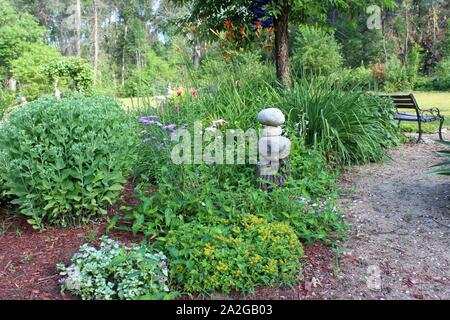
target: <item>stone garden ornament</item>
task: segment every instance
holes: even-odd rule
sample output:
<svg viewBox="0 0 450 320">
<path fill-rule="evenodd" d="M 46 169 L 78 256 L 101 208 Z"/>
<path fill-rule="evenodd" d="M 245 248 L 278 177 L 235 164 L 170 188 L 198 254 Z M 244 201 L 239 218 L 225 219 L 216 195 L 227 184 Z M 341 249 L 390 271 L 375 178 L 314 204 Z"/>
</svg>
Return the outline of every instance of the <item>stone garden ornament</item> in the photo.
<svg viewBox="0 0 450 320">
<path fill-rule="evenodd" d="M 282 135 L 283 131 L 281 126 L 285 123 L 286 119 L 282 111 L 276 108 L 269 108 L 260 112 L 258 116 L 258 120 L 263 126 L 262 134 L 258 144 L 258 150 L 260 162 L 257 165 L 257 176 L 259 180 L 258 186 L 265 190 L 269 190 L 273 186 L 282 187 L 290 176 L 290 168 L 289 159 L 291 148 L 291 141 Z"/>
</svg>

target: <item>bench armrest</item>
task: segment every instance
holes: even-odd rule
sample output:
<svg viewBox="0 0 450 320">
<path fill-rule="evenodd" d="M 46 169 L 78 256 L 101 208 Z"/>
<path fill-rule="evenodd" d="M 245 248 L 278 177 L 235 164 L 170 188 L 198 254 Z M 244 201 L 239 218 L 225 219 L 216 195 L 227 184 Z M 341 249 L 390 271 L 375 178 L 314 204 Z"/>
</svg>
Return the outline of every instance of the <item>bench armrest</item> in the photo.
<svg viewBox="0 0 450 320">
<path fill-rule="evenodd" d="M 431 115 L 436 116 L 440 118 L 444 118 L 443 117 L 440 112 L 440 109 L 438 108 L 433 108 L 429 109 L 423 109 L 425 110 L 419 109 L 419 110 L 421 114 L 426 113 L 431 113 Z"/>
</svg>

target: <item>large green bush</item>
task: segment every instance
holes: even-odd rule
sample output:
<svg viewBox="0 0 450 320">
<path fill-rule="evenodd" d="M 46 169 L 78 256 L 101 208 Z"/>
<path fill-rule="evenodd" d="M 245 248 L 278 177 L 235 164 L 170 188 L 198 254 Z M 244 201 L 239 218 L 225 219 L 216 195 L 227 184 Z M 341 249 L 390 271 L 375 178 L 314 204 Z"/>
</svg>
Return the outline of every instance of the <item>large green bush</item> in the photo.
<svg viewBox="0 0 450 320">
<path fill-rule="evenodd" d="M 450 90 L 450 57 L 447 58 L 439 62 L 436 67 L 434 83 L 434 88 L 437 90 Z"/>
<path fill-rule="evenodd" d="M 19 83 L 19 94 L 27 98 L 28 101 L 34 100 L 43 95 L 53 93 L 53 87 L 45 73 L 45 66 L 49 64 L 55 63 L 60 59 L 61 55 L 58 48 L 46 46 L 42 44 L 32 44 L 20 57 L 12 62 L 12 72 L 15 78 Z"/>
<path fill-rule="evenodd" d="M 344 60 L 341 51 L 341 46 L 336 40 L 333 33 L 330 33 L 323 29 L 311 26 L 301 26 L 295 43 L 296 45 L 294 50 L 292 60 L 294 70 L 298 71 L 302 69 L 306 72 L 326 76 L 341 69 Z"/>
<path fill-rule="evenodd" d="M 115 202 L 129 172 L 134 157 L 132 152 L 136 144 L 135 127 L 119 103 L 110 98 L 104 97 L 87 98 L 80 96 L 74 96 L 69 98 L 58 100 L 51 98 L 43 98 L 11 112 L 7 120 L 0 129 L 0 148 L 5 154 L 5 168 L 1 172 L 7 194 L 13 197 L 21 212 L 35 228 L 41 228 L 47 225 L 66 226 L 86 222 L 93 217 L 105 215 L 107 206 Z"/>
<path fill-rule="evenodd" d="M 227 292 L 234 290 L 250 292 L 257 286 L 294 285 L 301 271 L 301 265 L 299 260 L 303 255 L 302 245 L 288 225 L 281 223 L 269 223 L 265 220 L 252 215 L 244 215 L 242 216 L 235 216 L 234 220 L 211 218 L 208 223 L 194 222 L 182 226 L 177 230 L 170 233 L 165 244 L 169 254 L 169 266 L 171 279 L 179 284 L 186 293 L 212 293 L 218 291 Z"/>
</svg>

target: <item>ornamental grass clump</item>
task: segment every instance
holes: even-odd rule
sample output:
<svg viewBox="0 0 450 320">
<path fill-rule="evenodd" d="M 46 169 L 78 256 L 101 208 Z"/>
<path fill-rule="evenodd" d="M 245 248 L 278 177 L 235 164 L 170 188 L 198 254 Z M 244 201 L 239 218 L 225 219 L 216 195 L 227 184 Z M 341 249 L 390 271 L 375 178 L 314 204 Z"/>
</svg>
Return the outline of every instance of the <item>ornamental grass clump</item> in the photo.
<svg viewBox="0 0 450 320">
<path fill-rule="evenodd" d="M 434 174 L 438 174 L 443 175 L 450 176 L 450 161 L 446 161 L 444 162 L 439 164 L 432 167 L 443 167 L 433 172 Z M 450 150 L 444 150 L 437 152 L 437 153 L 443 157 L 450 159 Z M 446 141 L 441 142 L 443 145 L 450 146 L 450 142 Z"/>
<path fill-rule="evenodd" d="M 2 168 L 0 172 L 4 193 L 13 199 L 12 203 L 18 205 L 21 214 L 29 218 L 28 222 L 37 230 L 49 225 L 63 227 L 87 223 L 90 219 L 107 215 L 107 206 L 115 203 L 130 171 L 134 163 L 134 149 L 138 142 L 134 120 L 129 117 L 118 102 L 109 97 L 96 97 L 88 98 L 78 95 L 63 99 L 43 98 L 11 112 L 7 120 L 0 128 L 0 143 Z"/>
</svg>

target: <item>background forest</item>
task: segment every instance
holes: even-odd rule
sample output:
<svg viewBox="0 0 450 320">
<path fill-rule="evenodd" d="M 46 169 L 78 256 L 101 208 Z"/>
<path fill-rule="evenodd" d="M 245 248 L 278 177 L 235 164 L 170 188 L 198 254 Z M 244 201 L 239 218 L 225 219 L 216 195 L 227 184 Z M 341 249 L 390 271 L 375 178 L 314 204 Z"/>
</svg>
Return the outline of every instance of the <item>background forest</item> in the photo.
<svg viewBox="0 0 450 320">
<path fill-rule="evenodd" d="M 182 85 L 186 75 L 191 76 L 200 67 L 210 61 L 222 60 L 229 62 L 250 51 L 255 54 L 255 58 L 270 63 L 275 61 L 276 35 L 271 24 L 247 25 L 240 14 L 219 10 L 228 1 L 218 1 L 210 6 L 217 14 L 203 10 L 201 1 L 137 0 L 128 1 L 112 0 L 75 0 L 71 1 L 53 0 L 0 0 L 0 76 L 3 80 L 2 104 L 10 103 L 18 96 L 24 96 L 29 101 L 53 92 L 52 83 L 44 69 L 46 65 L 53 65 L 65 57 L 74 56 L 84 59 L 91 67 L 94 77 L 94 92 L 119 97 L 152 96 L 165 94 L 169 85 L 174 88 Z M 450 7 L 447 1 L 427 1 L 398 0 L 377 3 L 384 6 L 381 11 L 382 29 L 369 29 L 367 22 L 373 12 L 368 12 L 366 3 L 348 1 L 338 6 L 318 6 L 304 1 L 297 1 L 290 17 L 289 32 L 289 49 L 292 72 L 298 76 L 311 72 L 323 76 L 331 76 L 369 90 L 399 91 L 420 90 L 450 90 Z M 63 90 L 72 84 L 62 79 L 60 85 Z M 209 17 L 202 19 L 201 12 Z"/>
</svg>

